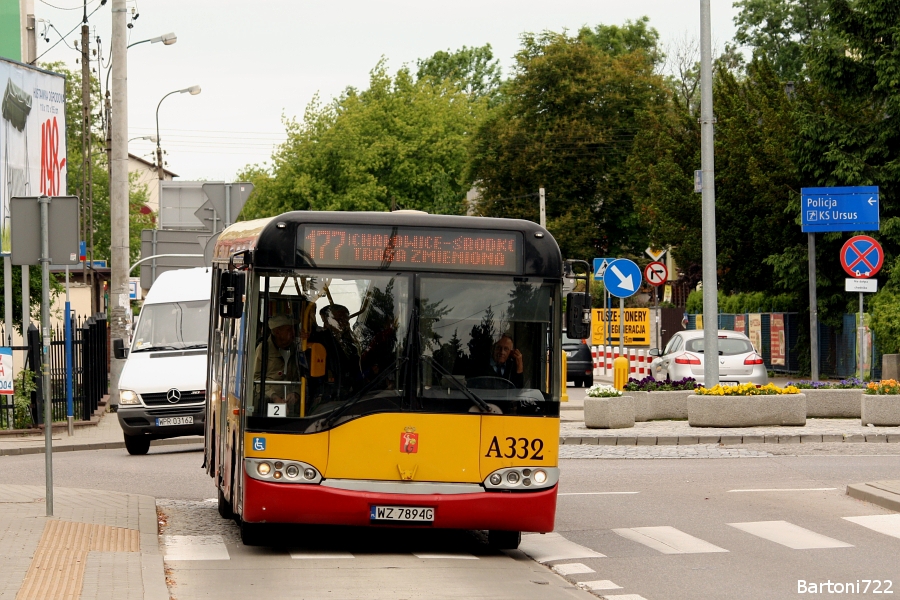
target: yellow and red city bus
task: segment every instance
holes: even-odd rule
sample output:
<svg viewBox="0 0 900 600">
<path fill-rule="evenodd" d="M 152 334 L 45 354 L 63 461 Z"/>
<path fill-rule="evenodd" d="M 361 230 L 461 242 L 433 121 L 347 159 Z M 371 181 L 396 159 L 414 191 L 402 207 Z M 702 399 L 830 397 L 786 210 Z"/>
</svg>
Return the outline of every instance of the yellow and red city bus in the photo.
<svg viewBox="0 0 900 600">
<path fill-rule="evenodd" d="M 516 548 L 522 531 L 549 532 L 554 528 L 558 475 L 562 262 L 559 246 L 545 229 L 529 221 L 425 214 L 416 210 L 387 213 L 345 212 L 297 212 L 233 225 L 221 233 L 215 246 L 208 370 L 205 464 L 218 489 L 220 514 L 237 519 L 245 544 L 257 544 L 264 524 L 288 523 L 418 527 L 487 530 L 489 541 L 498 548 Z"/>
</svg>

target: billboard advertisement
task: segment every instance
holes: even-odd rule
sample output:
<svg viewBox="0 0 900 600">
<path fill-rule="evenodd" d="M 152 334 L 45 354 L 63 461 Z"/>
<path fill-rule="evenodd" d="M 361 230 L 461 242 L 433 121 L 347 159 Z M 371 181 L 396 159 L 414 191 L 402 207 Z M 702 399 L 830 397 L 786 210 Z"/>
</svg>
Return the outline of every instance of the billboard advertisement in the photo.
<svg viewBox="0 0 900 600">
<path fill-rule="evenodd" d="M 770 353 L 771 359 L 770 361 L 773 366 L 786 366 L 786 338 L 785 331 L 784 314 L 780 313 L 772 313 L 770 319 Z"/>
<path fill-rule="evenodd" d="M 649 308 L 627 308 L 623 310 L 624 325 L 620 328 L 620 311 L 614 308 L 609 310 L 599 309 L 592 309 L 592 345 L 614 345 L 619 343 L 620 330 L 624 331 L 624 344 L 631 346 L 650 346 L 650 319 Z M 607 331 L 610 335 L 607 340 Z"/>
<path fill-rule="evenodd" d="M 0 58 L 0 225 L 0 252 L 7 255 L 10 251 L 10 217 L 9 204 L 12 197 L 45 195 L 52 196 L 65 195 L 66 189 L 65 80 L 61 75 Z"/>
</svg>

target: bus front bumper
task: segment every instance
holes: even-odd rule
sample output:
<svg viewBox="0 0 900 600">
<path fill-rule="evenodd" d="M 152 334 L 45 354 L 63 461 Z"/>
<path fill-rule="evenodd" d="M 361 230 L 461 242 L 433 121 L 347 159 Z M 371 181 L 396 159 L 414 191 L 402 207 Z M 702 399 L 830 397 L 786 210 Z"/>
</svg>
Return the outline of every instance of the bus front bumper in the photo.
<svg viewBox="0 0 900 600">
<path fill-rule="evenodd" d="M 392 494 L 339 489 L 313 484 L 289 484 L 260 481 L 244 474 L 243 520 L 249 523 L 282 523 L 369 526 L 375 525 L 410 526 L 451 529 L 521 531 L 544 533 L 553 531 L 558 485 L 545 490 L 530 492 L 489 492 L 465 494 Z M 430 523 L 393 523 L 373 522 L 370 518 L 371 506 L 434 507 L 434 521 Z"/>
</svg>

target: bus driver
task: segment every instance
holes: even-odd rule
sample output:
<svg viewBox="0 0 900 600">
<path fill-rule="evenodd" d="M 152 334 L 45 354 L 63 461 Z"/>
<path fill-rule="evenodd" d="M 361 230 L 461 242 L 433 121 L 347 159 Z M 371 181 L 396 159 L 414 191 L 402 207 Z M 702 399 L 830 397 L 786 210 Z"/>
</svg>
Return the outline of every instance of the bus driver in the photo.
<svg viewBox="0 0 900 600">
<path fill-rule="evenodd" d="M 269 318 L 268 325 L 270 332 L 268 339 L 266 378 L 266 395 L 271 403 L 287 403 L 287 416 L 299 416 L 300 398 L 298 391 L 301 372 L 301 366 L 305 366 L 306 361 L 295 338 L 294 320 L 285 315 L 278 314 Z M 262 343 L 256 348 L 256 363 L 254 373 L 254 380 L 260 380 L 262 359 Z M 277 381 L 293 382 L 288 384 L 268 384 Z"/>
</svg>

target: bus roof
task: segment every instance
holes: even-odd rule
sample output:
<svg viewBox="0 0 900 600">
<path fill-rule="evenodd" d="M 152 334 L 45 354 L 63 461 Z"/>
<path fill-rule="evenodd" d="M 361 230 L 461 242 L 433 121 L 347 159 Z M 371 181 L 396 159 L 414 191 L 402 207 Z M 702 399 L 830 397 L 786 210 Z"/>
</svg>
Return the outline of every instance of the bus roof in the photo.
<svg viewBox="0 0 900 600">
<path fill-rule="evenodd" d="M 297 249 L 297 236 L 299 227 L 309 224 L 325 224 L 385 227 L 438 228 L 461 230 L 487 230 L 521 233 L 524 246 L 524 259 L 521 274 L 556 278 L 562 276 L 562 257 L 556 241 L 548 231 L 534 222 L 524 220 L 446 215 L 435 215 L 414 211 L 403 212 L 295 211 L 274 217 L 236 223 L 223 231 L 217 240 L 213 258 L 214 263 L 226 265 L 233 254 L 246 250 L 252 251 L 252 263 L 255 268 L 270 269 L 299 268 L 303 260 Z"/>
</svg>

